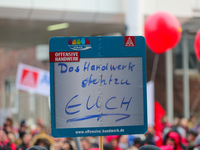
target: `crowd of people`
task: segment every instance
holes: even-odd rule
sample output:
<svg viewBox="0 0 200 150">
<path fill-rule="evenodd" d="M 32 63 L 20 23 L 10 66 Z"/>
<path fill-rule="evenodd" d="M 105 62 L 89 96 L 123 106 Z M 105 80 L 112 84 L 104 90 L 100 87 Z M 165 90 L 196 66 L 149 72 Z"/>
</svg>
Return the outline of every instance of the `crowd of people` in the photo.
<svg viewBox="0 0 200 150">
<path fill-rule="evenodd" d="M 165 115 L 161 121 L 159 130 L 154 127 L 149 126 L 146 134 L 136 135 L 112 135 L 103 137 L 103 150 L 138 150 L 141 146 L 146 145 L 154 145 L 163 150 L 200 150 L 200 126 L 196 122 L 195 117 L 191 117 L 190 120 L 183 118 L 181 119 L 175 116 L 173 124 L 169 123 L 166 116 Z M 32 146 L 37 145 L 45 147 L 48 150 L 79 150 L 76 146 L 75 141 L 71 138 L 55 138 L 51 136 L 50 132 L 47 127 L 45 127 L 41 119 L 38 119 L 37 124 L 35 128 L 31 127 L 30 122 L 28 125 L 27 121 L 22 121 L 18 127 L 14 126 L 12 118 L 7 118 L 4 124 L 0 129 L 0 150 L 25 150 Z M 98 150 L 98 137 L 80 137 L 80 144 L 83 150 Z"/>
</svg>

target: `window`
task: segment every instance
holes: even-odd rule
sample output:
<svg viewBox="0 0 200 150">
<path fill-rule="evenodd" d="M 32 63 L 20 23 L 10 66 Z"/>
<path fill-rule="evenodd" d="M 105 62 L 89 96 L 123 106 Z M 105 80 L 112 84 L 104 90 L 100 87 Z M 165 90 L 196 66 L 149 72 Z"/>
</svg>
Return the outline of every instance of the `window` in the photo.
<svg viewBox="0 0 200 150">
<path fill-rule="evenodd" d="M 190 73 L 196 71 L 196 74 L 198 70 L 198 66 L 199 64 L 194 51 L 194 37 L 188 37 L 187 40 L 189 54 L 188 58 L 189 56 L 189 62 L 188 62 Z M 181 69 L 182 71 L 183 65 L 183 39 L 181 39 L 177 46 L 174 48 L 174 52 L 175 70 L 176 72 L 178 69 L 179 73 Z"/>
<path fill-rule="evenodd" d="M 19 107 L 18 93 L 16 89 L 15 88 L 15 80 L 11 78 L 8 78 L 4 80 L 4 87 L 5 91 L 4 106 L 7 108 L 12 108 L 12 113 L 18 113 Z"/>
</svg>

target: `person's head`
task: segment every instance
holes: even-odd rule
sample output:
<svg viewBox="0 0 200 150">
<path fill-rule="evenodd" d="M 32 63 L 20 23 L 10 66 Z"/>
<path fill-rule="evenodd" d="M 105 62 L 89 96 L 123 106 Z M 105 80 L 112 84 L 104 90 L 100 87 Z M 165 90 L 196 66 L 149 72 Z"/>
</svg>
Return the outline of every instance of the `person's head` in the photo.
<svg viewBox="0 0 200 150">
<path fill-rule="evenodd" d="M 54 142 L 53 144 L 54 150 L 60 150 L 63 144 L 62 138 L 53 138 Z"/>
<path fill-rule="evenodd" d="M 180 123 L 180 118 L 178 117 L 174 117 L 173 124 L 173 126 L 178 127 Z"/>
<path fill-rule="evenodd" d="M 164 145 L 168 145 L 172 147 L 173 147 L 174 150 L 181 148 L 181 138 L 179 134 L 177 133 L 179 132 L 170 131 L 172 132 L 169 132 L 166 136 L 164 141 Z"/>
<path fill-rule="evenodd" d="M 30 143 L 30 146 L 37 145 L 43 146 L 47 148 L 49 150 L 51 145 L 53 144 L 53 138 L 47 134 L 45 133 L 41 133 L 43 134 L 38 134 L 34 135 Z"/>
<path fill-rule="evenodd" d="M 127 143 L 128 143 L 128 135 L 122 135 L 121 137 L 120 135 L 119 142 L 124 144 Z"/>
<path fill-rule="evenodd" d="M 166 115 L 164 115 L 161 120 L 162 123 L 167 123 L 168 121 L 168 116 Z"/>
<path fill-rule="evenodd" d="M 175 147 L 176 144 L 174 138 L 168 137 L 167 137 L 166 141 L 166 145 L 171 145 L 169 146 Z"/>
<path fill-rule="evenodd" d="M 114 135 L 110 136 L 107 136 L 107 140 L 110 144 L 111 142 L 111 144 L 113 147 L 114 148 L 118 147 L 119 140 L 120 136 L 118 135 Z"/>
<path fill-rule="evenodd" d="M 91 148 L 91 144 L 89 140 L 86 138 L 82 138 L 81 141 L 81 143 L 83 150 L 89 150 L 87 149 Z"/>
<path fill-rule="evenodd" d="M 13 124 L 13 120 L 11 118 L 7 118 L 5 124 L 5 125 L 10 126 L 14 125 Z"/>
<path fill-rule="evenodd" d="M 44 123 L 42 118 L 38 118 L 37 120 L 37 124 L 43 126 L 44 126 Z"/>
<path fill-rule="evenodd" d="M 36 129 L 36 130 L 37 133 L 41 133 L 43 130 L 43 126 L 39 124 L 37 124 Z"/>
<path fill-rule="evenodd" d="M 192 142 L 195 141 L 196 138 L 198 134 L 196 132 L 192 131 L 191 130 L 188 134 L 187 138 L 188 142 Z"/>
<path fill-rule="evenodd" d="M 3 142 L 8 138 L 4 130 L 0 130 L 0 142 Z"/>
<path fill-rule="evenodd" d="M 141 139 L 138 137 L 137 136 L 134 140 L 134 146 L 138 148 L 141 146 Z"/>
<path fill-rule="evenodd" d="M 182 118 L 180 122 L 180 126 L 184 128 L 187 128 L 188 126 L 188 120 L 186 118 Z"/>
<path fill-rule="evenodd" d="M 24 133 L 27 128 L 25 122 L 25 120 L 22 120 L 20 124 L 20 131 L 22 132 L 23 131 Z"/>
<path fill-rule="evenodd" d="M 194 123 L 196 120 L 196 116 L 191 116 L 189 120 L 189 121 Z"/>
<path fill-rule="evenodd" d="M 11 133 L 7 133 L 9 134 L 7 135 L 9 139 L 10 143 L 15 143 L 16 139 L 14 133 L 13 132 L 9 132 Z"/>
<path fill-rule="evenodd" d="M 5 123 L 4 125 L 4 129 L 6 133 L 7 134 L 13 132 L 12 126 L 8 125 Z"/>
<path fill-rule="evenodd" d="M 154 134 L 154 127 L 152 126 L 148 126 L 148 130 L 147 133 Z"/>
<path fill-rule="evenodd" d="M 27 133 L 27 134 L 24 135 L 22 139 L 22 140 L 25 145 L 29 145 L 31 141 L 32 137 L 32 135 Z"/>
<path fill-rule="evenodd" d="M 19 133 L 20 140 L 21 138 L 23 141 L 23 137 L 26 133 L 27 127 L 25 121 L 26 120 L 22 120 L 20 124 Z"/>
<path fill-rule="evenodd" d="M 12 130 L 13 122 L 11 118 L 7 118 L 4 124 L 4 129 L 7 134 L 13 132 Z"/>
<path fill-rule="evenodd" d="M 104 145 L 103 143 L 103 149 L 106 150 L 113 150 L 113 146 L 109 143 L 105 143 Z"/>
<path fill-rule="evenodd" d="M 38 138 L 40 139 L 37 139 L 34 145 L 38 145 L 44 147 L 48 150 L 50 150 L 50 145 L 51 145 L 49 141 L 47 139 L 43 138 Z"/>
<path fill-rule="evenodd" d="M 69 141 L 65 141 L 62 146 L 62 149 L 65 150 L 73 150 L 73 148 Z"/>
</svg>

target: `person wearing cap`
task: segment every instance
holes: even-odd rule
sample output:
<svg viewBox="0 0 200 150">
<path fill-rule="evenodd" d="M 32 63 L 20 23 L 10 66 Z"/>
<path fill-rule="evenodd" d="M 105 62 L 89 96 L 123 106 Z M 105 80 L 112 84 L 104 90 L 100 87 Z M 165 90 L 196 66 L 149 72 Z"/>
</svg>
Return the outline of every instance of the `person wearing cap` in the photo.
<svg viewBox="0 0 200 150">
<path fill-rule="evenodd" d="M 118 145 L 119 141 L 119 137 L 121 136 L 117 135 L 110 135 L 112 136 L 107 136 L 107 140 L 109 144 L 110 142 L 113 148 L 113 150 L 122 150 L 121 147 L 120 149 Z"/>
<path fill-rule="evenodd" d="M 53 146 L 53 142 L 54 142 L 52 137 L 46 134 L 47 133 L 42 133 L 40 134 L 34 135 L 34 136 L 30 143 L 31 146 L 36 145 L 38 145 L 46 147 L 47 150 L 50 150 L 50 147 Z"/>
<path fill-rule="evenodd" d="M 163 150 L 182 150 L 186 148 L 182 145 L 181 141 L 181 137 L 178 132 L 172 131 L 168 133 L 164 139 L 163 144 L 165 144 L 161 146 L 160 149 Z"/>
<path fill-rule="evenodd" d="M 133 146 L 132 146 L 128 149 L 126 150 L 138 150 L 141 146 L 142 142 L 140 138 L 136 137 L 134 140 L 134 142 Z"/>
<path fill-rule="evenodd" d="M 25 120 L 22 120 L 20 124 L 19 135 L 20 139 L 23 139 L 23 137 L 26 133 L 26 129 L 27 129 L 25 122 Z"/>
</svg>

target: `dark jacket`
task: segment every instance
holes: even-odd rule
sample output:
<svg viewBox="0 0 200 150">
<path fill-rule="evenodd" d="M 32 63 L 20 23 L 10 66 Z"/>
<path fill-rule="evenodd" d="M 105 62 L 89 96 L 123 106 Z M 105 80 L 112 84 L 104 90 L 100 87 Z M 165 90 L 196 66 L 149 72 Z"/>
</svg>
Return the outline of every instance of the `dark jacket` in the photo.
<svg viewBox="0 0 200 150">
<path fill-rule="evenodd" d="M 23 141 L 22 144 L 17 147 L 17 150 L 26 150 L 28 147 Z"/>
<path fill-rule="evenodd" d="M 4 142 L 0 142 L 0 150 L 12 150 L 12 148 L 11 147 L 8 139 L 7 138 Z"/>
</svg>

